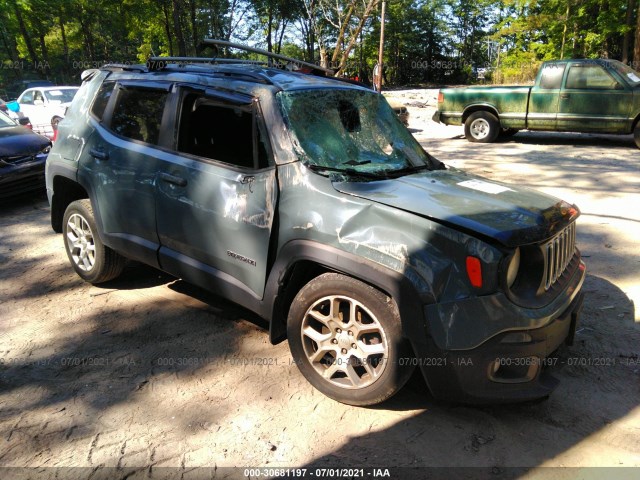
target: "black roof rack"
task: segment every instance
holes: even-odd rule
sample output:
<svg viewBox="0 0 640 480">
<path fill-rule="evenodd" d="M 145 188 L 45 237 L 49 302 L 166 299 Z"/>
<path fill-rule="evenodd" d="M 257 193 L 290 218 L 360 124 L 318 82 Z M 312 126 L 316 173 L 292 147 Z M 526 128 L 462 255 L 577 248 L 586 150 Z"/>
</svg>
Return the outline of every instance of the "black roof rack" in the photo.
<svg viewBox="0 0 640 480">
<path fill-rule="evenodd" d="M 145 68 L 143 65 L 135 64 L 127 64 L 109 63 L 111 64 L 106 64 L 102 67 L 103 69 L 116 70 L 132 71 L 145 72 Z"/>
<path fill-rule="evenodd" d="M 238 49 L 265 56 L 271 60 L 272 59 L 279 60 L 300 67 L 305 67 L 318 74 L 334 76 L 335 71 L 315 64 L 303 61 L 290 57 L 278 54 L 254 47 L 252 47 L 223 40 L 213 39 L 204 39 L 202 43 L 204 45 L 212 45 L 216 47 L 221 46 Z"/>
<path fill-rule="evenodd" d="M 267 66 L 269 64 L 264 61 L 223 58 L 211 57 L 193 57 L 163 56 L 161 57 L 149 57 L 147 61 L 147 67 L 150 71 L 154 71 L 164 69 L 168 63 L 185 64 L 247 64 L 263 66 Z"/>
</svg>

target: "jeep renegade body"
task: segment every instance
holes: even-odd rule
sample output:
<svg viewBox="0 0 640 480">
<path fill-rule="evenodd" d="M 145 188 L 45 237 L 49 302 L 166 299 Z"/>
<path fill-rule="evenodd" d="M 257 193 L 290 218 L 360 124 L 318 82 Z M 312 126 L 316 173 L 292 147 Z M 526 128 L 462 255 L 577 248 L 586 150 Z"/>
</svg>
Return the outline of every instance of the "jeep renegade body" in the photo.
<svg viewBox="0 0 640 480">
<path fill-rule="evenodd" d="M 219 294 L 267 319 L 273 344 L 288 338 L 293 359 L 307 380 L 330 398 L 353 405 L 378 404 L 398 392 L 418 365 L 434 397 L 475 403 L 533 399 L 547 396 L 557 383 L 546 367 L 547 358 L 562 344 L 572 340 L 581 304 L 585 268 L 575 244 L 577 208 L 553 197 L 522 188 L 489 181 L 446 166 L 427 154 L 399 120 L 381 95 L 361 87 L 328 78 L 251 65 L 199 65 L 175 63 L 158 68 L 109 66 L 84 73 L 84 82 L 59 129 L 59 139 L 49 155 L 46 174 L 53 230 L 62 233 L 69 260 L 81 278 L 96 284 L 119 276 L 127 259 L 137 260 Z"/>
</svg>

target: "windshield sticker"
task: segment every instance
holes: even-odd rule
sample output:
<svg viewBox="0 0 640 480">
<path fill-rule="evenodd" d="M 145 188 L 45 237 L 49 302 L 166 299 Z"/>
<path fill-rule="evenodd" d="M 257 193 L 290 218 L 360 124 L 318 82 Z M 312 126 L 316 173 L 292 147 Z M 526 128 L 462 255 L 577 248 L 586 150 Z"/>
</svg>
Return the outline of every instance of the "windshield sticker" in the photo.
<svg viewBox="0 0 640 480">
<path fill-rule="evenodd" d="M 462 182 L 458 183 L 458 185 L 464 187 L 480 191 L 491 194 L 497 194 L 502 193 L 506 191 L 513 191 L 512 189 L 504 186 L 484 181 L 478 180 L 469 180 Z"/>
<path fill-rule="evenodd" d="M 632 72 L 627 74 L 628 78 L 632 80 L 634 82 L 640 82 L 640 78 L 634 73 Z"/>
<path fill-rule="evenodd" d="M 61 96 L 63 95 L 62 91 L 58 90 L 54 90 L 47 92 L 52 96 Z"/>
</svg>

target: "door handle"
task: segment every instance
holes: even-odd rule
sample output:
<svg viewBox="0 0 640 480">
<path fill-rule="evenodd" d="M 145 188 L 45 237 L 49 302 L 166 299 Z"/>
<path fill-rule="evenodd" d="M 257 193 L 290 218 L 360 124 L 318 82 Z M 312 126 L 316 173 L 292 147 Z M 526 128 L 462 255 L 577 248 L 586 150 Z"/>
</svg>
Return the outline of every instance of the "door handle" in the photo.
<svg viewBox="0 0 640 480">
<path fill-rule="evenodd" d="M 160 177 L 163 181 L 176 185 L 180 187 L 185 187 L 188 183 L 186 179 L 181 177 L 176 176 L 166 173 L 160 173 Z"/>
<path fill-rule="evenodd" d="M 560 96 L 561 99 L 568 99 L 570 96 L 570 94 L 566 93 L 562 93 Z"/>
<path fill-rule="evenodd" d="M 91 148 L 89 152 L 92 157 L 99 160 L 105 161 L 109 159 L 109 154 L 101 150 L 98 150 L 94 148 Z"/>
</svg>

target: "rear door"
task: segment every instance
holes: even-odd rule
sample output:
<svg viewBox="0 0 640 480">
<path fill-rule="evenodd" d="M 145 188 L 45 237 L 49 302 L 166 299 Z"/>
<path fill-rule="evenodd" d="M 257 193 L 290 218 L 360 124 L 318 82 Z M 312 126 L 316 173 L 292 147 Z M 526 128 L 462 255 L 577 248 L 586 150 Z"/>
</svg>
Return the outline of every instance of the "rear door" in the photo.
<svg viewBox="0 0 640 480">
<path fill-rule="evenodd" d="M 632 91 L 625 85 L 616 79 L 615 75 L 611 70 L 596 62 L 585 62 L 583 63 L 569 63 L 565 77 L 565 83 L 560 95 L 557 128 L 562 131 L 624 133 L 628 130 L 629 116 L 632 103 Z"/>
<path fill-rule="evenodd" d="M 159 260 L 163 269 L 199 285 L 222 292 L 234 301 L 242 301 L 237 296 L 239 291 L 262 299 L 266 277 L 277 195 L 276 170 L 272 161 L 258 102 L 250 96 L 231 94 L 219 91 L 182 86 L 175 91 L 176 124 L 172 129 L 176 133 L 174 154 L 162 158 L 157 171 L 157 225 L 160 244 Z"/>
<path fill-rule="evenodd" d="M 156 229 L 155 183 L 160 157 L 168 154 L 163 145 L 167 136 L 162 134 L 166 118 L 165 106 L 169 96 L 170 84 L 159 82 L 112 82 L 106 81 L 96 96 L 91 113 L 97 123 L 95 131 L 86 141 L 79 171 L 80 180 L 89 190 L 106 244 L 132 258 L 157 266 L 157 252 L 159 245 Z"/>
</svg>

